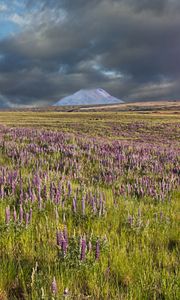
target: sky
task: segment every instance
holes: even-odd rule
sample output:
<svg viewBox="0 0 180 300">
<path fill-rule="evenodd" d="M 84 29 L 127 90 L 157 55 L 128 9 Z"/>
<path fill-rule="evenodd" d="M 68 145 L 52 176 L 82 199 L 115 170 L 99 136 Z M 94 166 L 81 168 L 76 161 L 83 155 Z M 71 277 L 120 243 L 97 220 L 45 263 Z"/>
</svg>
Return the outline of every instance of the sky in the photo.
<svg viewBox="0 0 180 300">
<path fill-rule="evenodd" d="M 127 101 L 168 100 L 180 100 L 180 0 L 174 0 L 46 0 L 0 0 L 0 107 L 38 106 L 51 105 L 63 97 L 71 94 L 81 89 L 102 88 L 114 96 Z"/>
</svg>

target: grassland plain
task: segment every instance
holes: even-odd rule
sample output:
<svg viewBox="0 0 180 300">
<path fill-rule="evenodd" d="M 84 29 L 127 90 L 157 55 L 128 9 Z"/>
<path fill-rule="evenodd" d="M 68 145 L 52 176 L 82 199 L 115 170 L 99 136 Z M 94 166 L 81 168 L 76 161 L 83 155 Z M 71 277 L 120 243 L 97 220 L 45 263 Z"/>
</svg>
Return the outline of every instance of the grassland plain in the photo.
<svg viewBox="0 0 180 300">
<path fill-rule="evenodd" d="M 180 211 L 180 168 L 180 120 L 178 114 L 168 113 L 141 113 L 99 112 L 77 113 L 42 112 L 1 112 L 0 118 L 0 299 L 117 299 L 171 299 L 180 299 L 179 265 L 180 249 L 179 235 Z"/>
</svg>

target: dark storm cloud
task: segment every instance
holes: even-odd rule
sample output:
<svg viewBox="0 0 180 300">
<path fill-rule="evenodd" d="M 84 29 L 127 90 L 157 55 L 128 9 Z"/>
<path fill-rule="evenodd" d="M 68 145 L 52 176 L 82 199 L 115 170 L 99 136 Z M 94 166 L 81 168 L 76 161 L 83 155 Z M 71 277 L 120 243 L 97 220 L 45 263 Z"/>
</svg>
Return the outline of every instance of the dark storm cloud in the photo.
<svg viewBox="0 0 180 300">
<path fill-rule="evenodd" d="M 0 102 L 7 102 L 11 104 L 45 104 L 52 103 L 60 98 L 81 88 L 102 87 L 117 97 L 128 100 L 165 99 L 174 99 L 179 97 L 180 91 L 179 83 L 180 77 L 180 40 L 179 35 L 180 21 L 179 17 L 180 5 L 178 0 L 98 0 L 86 1 L 82 0 L 42 1 L 27 1 L 26 22 L 18 18 L 18 22 L 22 22 L 22 29 L 20 33 L 0 41 Z"/>
</svg>

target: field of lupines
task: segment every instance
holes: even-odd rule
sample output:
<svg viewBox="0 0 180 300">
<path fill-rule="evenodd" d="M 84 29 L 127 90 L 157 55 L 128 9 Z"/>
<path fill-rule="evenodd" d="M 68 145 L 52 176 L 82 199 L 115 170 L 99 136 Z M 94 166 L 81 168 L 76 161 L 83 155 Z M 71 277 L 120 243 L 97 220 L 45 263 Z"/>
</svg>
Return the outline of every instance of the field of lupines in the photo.
<svg viewBox="0 0 180 300">
<path fill-rule="evenodd" d="M 141 115 L 139 120 L 123 122 L 108 119 L 106 124 L 101 122 L 105 115 L 92 114 L 88 121 L 93 120 L 92 125 L 89 121 L 81 129 L 75 121 L 64 123 L 66 128 L 54 130 L 54 122 L 50 130 L 37 128 L 12 127 L 0 125 L 0 299 L 111 299 L 180 299 L 179 267 L 180 259 L 179 225 L 180 193 L 180 174 L 179 125 L 177 119 L 159 123 L 155 120 L 148 123 Z M 116 113 L 114 119 L 118 118 Z M 96 122 L 98 126 L 95 131 Z"/>
</svg>

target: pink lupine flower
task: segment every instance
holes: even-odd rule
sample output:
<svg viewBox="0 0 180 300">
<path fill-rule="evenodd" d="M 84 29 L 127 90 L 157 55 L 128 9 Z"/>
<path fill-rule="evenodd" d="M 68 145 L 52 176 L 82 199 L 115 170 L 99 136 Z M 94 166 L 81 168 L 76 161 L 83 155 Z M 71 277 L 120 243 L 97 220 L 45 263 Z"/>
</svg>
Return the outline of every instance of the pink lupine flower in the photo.
<svg viewBox="0 0 180 300">
<path fill-rule="evenodd" d="M 5 210 L 5 219 L 7 226 L 10 222 L 10 208 L 8 205 Z"/>
</svg>

